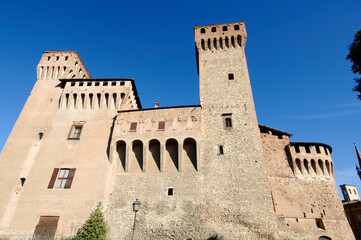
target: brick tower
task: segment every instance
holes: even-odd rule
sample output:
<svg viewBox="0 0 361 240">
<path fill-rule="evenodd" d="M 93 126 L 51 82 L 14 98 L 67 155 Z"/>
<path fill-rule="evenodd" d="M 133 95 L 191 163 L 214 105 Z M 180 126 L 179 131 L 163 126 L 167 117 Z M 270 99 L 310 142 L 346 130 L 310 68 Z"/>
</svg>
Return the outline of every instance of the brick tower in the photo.
<svg viewBox="0 0 361 240">
<path fill-rule="evenodd" d="M 216 211 L 222 215 L 229 211 L 229 229 L 218 230 L 228 239 L 250 236 L 255 233 L 253 239 L 262 239 L 262 236 L 274 235 L 275 221 L 261 143 L 256 115 L 246 61 L 245 54 L 245 45 L 247 36 L 244 21 L 231 23 L 200 26 L 194 28 L 197 53 L 197 61 L 200 84 L 200 97 L 202 109 L 202 127 L 201 158 L 207 181 L 213 186 L 213 192 L 218 199 L 213 199 Z M 260 222 L 259 216 L 263 216 Z"/>
</svg>

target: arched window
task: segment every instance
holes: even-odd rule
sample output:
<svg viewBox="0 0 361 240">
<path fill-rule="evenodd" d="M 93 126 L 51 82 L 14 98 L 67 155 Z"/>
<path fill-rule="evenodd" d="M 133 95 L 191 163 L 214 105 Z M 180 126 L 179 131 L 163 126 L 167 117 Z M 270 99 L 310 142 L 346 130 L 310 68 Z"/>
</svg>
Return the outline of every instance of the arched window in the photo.
<svg viewBox="0 0 361 240">
<path fill-rule="evenodd" d="M 113 102 L 112 100 L 114 109 L 118 108 L 117 107 L 117 94 L 115 93 L 113 93 Z"/>
<path fill-rule="evenodd" d="M 241 48 L 242 44 L 242 39 L 240 35 L 238 35 L 237 38 L 237 43 Z"/>
<path fill-rule="evenodd" d="M 165 171 L 168 172 L 173 171 L 177 171 L 179 170 L 178 151 L 178 144 L 177 140 L 173 139 L 168 139 L 166 143 L 166 147 L 165 166 Z"/>
<path fill-rule="evenodd" d="M 331 175 L 330 172 L 331 174 L 330 169 L 330 165 L 328 160 L 326 160 L 325 163 L 327 171 L 328 174 Z"/>
<path fill-rule="evenodd" d="M 226 48 L 229 48 L 229 40 L 227 36 L 225 39 L 225 44 Z"/>
<path fill-rule="evenodd" d="M 183 169 L 185 172 L 195 170 L 197 170 L 197 150 L 196 141 L 192 138 L 188 138 L 184 140 L 183 147 Z"/>
<path fill-rule="evenodd" d="M 235 39 L 233 35 L 231 38 L 231 41 L 232 47 L 235 47 Z"/>
<path fill-rule="evenodd" d="M 105 93 L 105 98 L 106 108 L 109 108 L 109 94 L 107 93 Z"/>
<path fill-rule="evenodd" d="M 92 109 L 93 107 L 93 95 L 91 92 L 89 95 L 89 108 Z"/>
<path fill-rule="evenodd" d="M 126 143 L 123 141 L 118 141 L 116 147 L 116 148 L 118 155 L 119 159 L 124 170 L 126 170 Z"/>
<path fill-rule="evenodd" d="M 213 43 L 215 49 L 217 49 L 217 40 L 218 39 L 214 38 Z"/>
<path fill-rule="evenodd" d="M 201 41 L 201 46 L 202 50 L 205 50 L 205 41 L 203 38 Z"/>
<path fill-rule="evenodd" d="M 211 50 L 211 41 L 212 40 L 208 39 L 208 49 Z"/>
<path fill-rule="evenodd" d="M 160 150 L 160 143 L 158 140 L 154 139 L 149 142 L 149 159 L 148 163 L 147 172 L 152 172 L 157 171 L 158 173 L 161 169 L 160 161 L 161 157 Z"/>
<path fill-rule="evenodd" d="M 331 163 L 331 172 L 333 176 L 334 174 L 334 166 L 332 162 Z"/>
<path fill-rule="evenodd" d="M 221 38 L 219 38 L 219 44 L 221 49 L 223 49 L 223 39 Z"/>
</svg>

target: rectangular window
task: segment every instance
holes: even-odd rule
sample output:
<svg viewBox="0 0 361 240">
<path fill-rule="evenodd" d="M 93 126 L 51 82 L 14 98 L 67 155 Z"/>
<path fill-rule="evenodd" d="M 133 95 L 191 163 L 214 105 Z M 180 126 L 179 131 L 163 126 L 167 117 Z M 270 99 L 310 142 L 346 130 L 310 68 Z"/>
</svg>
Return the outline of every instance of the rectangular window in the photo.
<svg viewBox="0 0 361 240">
<path fill-rule="evenodd" d="M 136 131 L 137 127 L 137 122 L 132 122 L 130 126 L 130 131 Z"/>
<path fill-rule="evenodd" d="M 160 121 L 158 125 L 158 130 L 165 130 L 165 121 Z"/>
<path fill-rule="evenodd" d="M 73 125 L 70 132 L 68 139 L 77 140 L 81 139 L 80 138 L 81 133 L 82 129 L 82 125 Z"/>
<path fill-rule="evenodd" d="M 54 184 L 56 189 L 70 189 L 75 173 L 76 168 L 64 168 L 58 169 L 60 168 L 55 168 L 53 171 L 53 172 L 52 176 L 48 185 L 49 190 L 50 189 L 54 188 Z"/>
<path fill-rule="evenodd" d="M 233 127 L 232 118 L 232 113 L 224 113 L 223 115 L 222 113 L 224 129 L 231 129 Z"/>
</svg>

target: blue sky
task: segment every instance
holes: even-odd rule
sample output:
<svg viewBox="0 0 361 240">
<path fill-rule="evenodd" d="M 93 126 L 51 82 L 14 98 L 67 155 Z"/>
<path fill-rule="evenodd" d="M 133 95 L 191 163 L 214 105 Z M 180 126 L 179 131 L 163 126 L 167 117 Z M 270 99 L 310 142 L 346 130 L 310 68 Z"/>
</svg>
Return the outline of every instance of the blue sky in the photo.
<svg viewBox="0 0 361 240">
<path fill-rule="evenodd" d="M 248 34 L 246 53 L 258 118 L 260 123 L 292 133 L 291 141 L 323 142 L 332 146 L 337 184 L 355 184 L 361 192 L 361 183 L 355 173 L 356 158 L 353 141 L 361 147 L 361 102 L 352 91 L 354 84 L 351 63 L 345 60 L 348 50 L 347 46 L 352 42 L 355 31 L 361 27 L 361 0 L 337 1 L 332 0 L 234 1 L 155 1 L 79 1 L 0 1 L 0 58 L 1 84 L 0 105 L 2 112 L 0 116 L 0 149 L 3 146 L 36 80 L 36 67 L 44 50 L 77 50 L 93 78 L 108 78 L 115 77 L 134 78 L 143 107 L 152 107 L 155 101 L 159 101 L 161 106 L 199 104 L 199 92 L 194 45 L 193 26 L 245 20 Z"/>
</svg>

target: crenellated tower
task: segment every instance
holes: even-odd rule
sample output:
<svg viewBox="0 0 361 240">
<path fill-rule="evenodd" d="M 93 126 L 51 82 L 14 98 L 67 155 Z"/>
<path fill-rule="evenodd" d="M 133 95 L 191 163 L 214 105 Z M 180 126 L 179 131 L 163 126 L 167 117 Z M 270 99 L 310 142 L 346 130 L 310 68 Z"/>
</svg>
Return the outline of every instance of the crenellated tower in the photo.
<svg viewBox="0 0 361 240">
<path fill-rule="evenodd" d="M 259 235 L 273 235 L 275 231 L 275 220 L 264 161 L 258 126 L 245 55 L 245 45 L 247 36 L 244 21 L 230 23 L 199 26 L 194 28 L 198 70 L 200 83 L 200 100 L 202 108 L 202 140 L 201 147 L 202 171 L 213 174 L 207 181 L 214 187 L 213 191 L 222 203 L 219 212 L 227 211 L 235 213 L 230 221 L 240 221 L 237 216 L 242 216 L 242 222 L 248 223 L 246 224 L 232 225 L 230 229 L 219 230 L 227 238 L 245 237 L 251 230 L 254 239 L 260 239 Z M 262 215 L 262 226 L 258 229 L 247 229 L 247 224 L 255 226 L 260 224 L 257 218 Z M 230 233 L 236 229 L 239 231 L 235 236 Z"/>
</svg>

